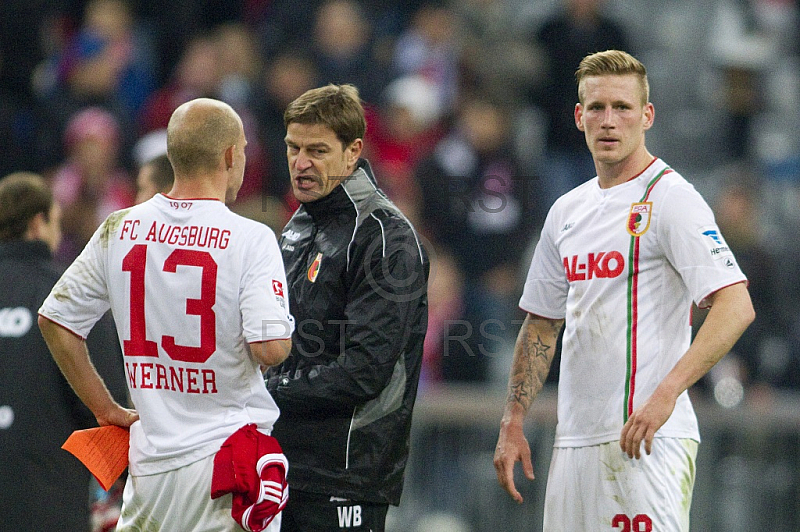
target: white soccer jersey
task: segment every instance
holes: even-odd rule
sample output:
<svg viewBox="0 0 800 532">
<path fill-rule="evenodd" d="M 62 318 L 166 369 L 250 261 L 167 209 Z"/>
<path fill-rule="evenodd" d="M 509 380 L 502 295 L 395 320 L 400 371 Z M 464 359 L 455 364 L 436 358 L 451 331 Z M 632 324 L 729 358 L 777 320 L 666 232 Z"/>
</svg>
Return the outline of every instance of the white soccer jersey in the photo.
<svg viewBox="0 0 800 532">
<path fill-rule="evenodd" d="M 629 414 L 646 400 L 689 347 L 691 335 L 690 315 L 692 299 L 702 307 L 713 292 L 746 279 L 717 227 L 712 211 L 692 185 L 657 158 L 638 176 L 623 184 L 601 190 L 596 177 L 561 197 L 549 211 L 537 245 L 520 302 L 522 310 L 548 318 L 565 319 L 558 391 L 558 420 L 555 443 L 558 447 L 584 446 L 617 440 Z M 699 440 L 697 421 L 686 391 L 678 398 L 673 414 L 656 435 Z"/>
<path fill-rule="evenodd" d="M 274 233 L 267 226 L 234 214 L 218 200 L 175 200 L 159 194 L 145 203 L 110 215 L 94 234 L 89 244 L 56 284 L 39 313 L 85 338 L 96 321 L 111 308 L 123 350 L 128 388 L 141 420 L 131 427 L 130 471 L 134 475 L 154 474 L 181 467 L 216 452 L 225 439 L 244 424 L 255 423 L 263 431 L 270 431 L 280 412 L 265 387 L 258 363 L 250 354 L 246 343 L 289 338 L 295 326 L 289 310 L 283 262 Z"/>
</svg>

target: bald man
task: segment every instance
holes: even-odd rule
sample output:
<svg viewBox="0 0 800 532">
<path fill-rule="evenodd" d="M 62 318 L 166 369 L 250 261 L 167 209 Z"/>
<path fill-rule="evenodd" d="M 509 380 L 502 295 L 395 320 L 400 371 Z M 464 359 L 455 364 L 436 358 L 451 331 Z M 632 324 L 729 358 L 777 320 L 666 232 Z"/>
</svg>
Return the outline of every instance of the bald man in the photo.
<svg viewBox="0 0 800 532">
<path fill-rule="evenodd" d="M 167 151 L 174 170 L 174 185 L 167 195 L 160 194 L 130 209 L 115 212 L 106 219 L 81 254 L 60 279 L 40 309 L 39 325 L 53 355 L 72 387 L 102 425 L 116 425 L 130 429 L 129 472 L 117 531 L 150 530 L 241 531 L 232 515 L 237 506 L 231 495 L 210 498 L 215 453 L 232 434 L 253 424 L 260 435 L 269 435 L 280 411 L 263 385 L 262 369 L 280 363 L 287 356 L 294 324 L 286 295 L 284 266 L 274 233 L 265 226 L 232 213 L 225 204 L 234 201 L 243 181 L 246 139 L 240 117 L 225 103 L 209 99 L 196 99 L 177 108 L 168 124 Z M 83 339 L 99 317 L 111 308 L 123 350 L 129 393 L 135 409 L 126 409 L 114 401 L 93 367 Z M 278 529 L 279 519 L 243 523 L 253 530 Z"/>
</svg>

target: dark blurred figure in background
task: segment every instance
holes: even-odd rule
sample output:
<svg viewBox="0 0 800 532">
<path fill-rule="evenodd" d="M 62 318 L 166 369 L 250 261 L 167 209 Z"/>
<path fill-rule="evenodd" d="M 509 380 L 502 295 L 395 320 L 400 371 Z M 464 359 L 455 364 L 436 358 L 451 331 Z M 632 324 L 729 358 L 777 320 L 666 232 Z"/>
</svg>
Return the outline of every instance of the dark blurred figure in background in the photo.
<svg viewBox="0 0 800 532">
<path fill-rule="evenodd" d="M 458 36 L 460 29 L 459 19 L 448 6 L 434 2 L 424 2 L 413 15 L 408 26 L 398 35 L 395 43 L 392 66 L 397 75 L 421 75 L 437 87 L 438 99 L 444 113 L 451 113 L 455 108 L 459 94 L 459 41 Z"/>
<path fill-rule="evenodd" d="M 524 23 L 525 18 L 520 16 L 519 6 L 506 0 L 460 0 L 449 3 L 462 22 L 456 35 L 459 40 L 461 86 L 478 86 L 497 97 L 514 105 L 522 104 L 530 88 L 541 82 L 543 60 L 538 44 L 528 39 L 529 23 Z"/>
<path fill-rule="evenodd" d="M 780 292 L 786 289 L 784 268 L 780 267 L 773 251 L 766 246 L 762 231 L 765 225 L 759 222 L 765 215 L 758 206 L 762 203 L 761 184 L 757 171 L 749 165 L 740 164 L 721 169 L 720 185 L 712 204 L 717 223 L 742 270 L 748 278 L 752 302 L 758 317 L 742 335 L 731 350 L 724 365 L 712 369 L 701 384 L 712 390 L 723 376 L 737 378 L 744 387 L 754 393 L 753 399 L 763 398 L 765 393 L 772 389 L 786 389 L 800 386 L 800 361 L 792 359 L 785 337 L 788 324 L 779 300 Z M 693 324 L 695 332 L 704 320 L 707 310 L 694 309 Z"/>
<path fill-rule="evenodd" d="M 172 188 L 174 181 L 174 171 L 166 153 L 164 153 L 153 158 L 146 162 L 141 166 L 137 175 L 137 193 L 135 201 L 136 204 L 146 201 L 159 193 L 164 194 L 168 193 Z"/>
<path fill-rule="evenodd" d="M 43 169 L 37 137 L 41 132 L 41 117 L 31 80 L 36 67 L 46 57 L 41 40 L 37 35 L 37 30 L 42 21 L 51 19 L 53 10 L 48 0 L 33 0 L 29 2 L 0 2 L 0 146 L 0 176 L 21 169 L 39 171 Z"/>
<path fill-rule="evenodd" d="M 264 68 L 262 59 L 259 52 L 257 37 L 249 27 L 242 23 L 229 22 L 213 29 L 218 58 L 219 77 L 217 91 L 217 98 L 231 105 L 241 118 L 248 141 L 245 150 L 247 160 L 243 185 L 240 189 L 236 201 L 231 207 L 234 212 L 245 214 L 242 209 L 247 209 L 252 204 L 260 207 L 266 163 L 263 140 L 256 110 L 257 100 Z"/>
<path fill-rule="evenodd" d="M 265 2 L 258 0 L 172 0 L 168 1 L 158 0 L 132 0 L 138 17 L 144 22 L 153 36 L 158 65 L 156 72 L 159 87 L 168 82 L 174 67 L 180 60 L 183 52 L 197 35 L 207 33 L 212 29 L 228 22 L 241 22 L 249 5 L 254 5 Z M 273 0 L 264 0 L 268 3 Z"/>
<path fill-rule="evenodd" d="M 586 147 L 583 134 L 575 127 L 573 116 L 577 98 L 575 94 L 575 67 L 587 54 L 611 49 L 630 50 L 629 40 L 622 25 L 605 16 L 602 11 L 605 0 L 564 0 L 563 8 L 542 23 L 532 40 L 544 54 L 545 66 L 541 85 L 530 92 L 530 103 L 543 109 L 547 120 L 545 152 L 540 171 L 544 185 L 546 205 L 550 205 L 561 195 L 596 174 L 590 153 Z"/>
<path fill-rule="evenodd" d="M 212 33 L 201 33 L 193 36 L 182 50 L 178 59 L 171 70 L 167 81 L 151 94 L 138 116 L 138 129 L 142 133 L 166 128 L 173 111 L 182 104 L 198 97 L 216 97 L 220 78 L 219 53 Z"/>
<path fill-rule="evenodd" d="M 734 158 L 756 159 L 764 155 L 765 147 L 761 145 L 763 136 L 782 130 L 793 136 L 796 129 L 795 122 L 787 122 L 782 114 L 793 115 L 796 107 L 797 89 L 788 73 L 797 71 L 798 6 L 796 1 L 746 0 L 717 0 L 711 13 L 707 44 L 715 82 L 710 88 L 714 95 L 714 103 L 721 115 L 722 120 L 717 129 L 722 140 L 720 147 L 723 155 Z M 773 137 L 766 151 L 773 151 L 779 140 Z M 772 123 L 766 130 L 766 123 Z"/>
<path fill-rule="evenodd" d="M 373 28 L 370 20 L 366 16 L 360 4 L 355 0 L 328 0 L 321 4 L 314 16 L 311 52 L 322 83 L 350 83 L 358 86 L 362 98 L 366 103 L 375 104 L 391 75 L 385 64 L 374 55 L 373 44 Z"/>
<path fill-rule="evenodd" d="M 445 336 L 461 336 L 463 340 L 449 340 L 442 364 L 442 375 L 445 380 L 468 381 L 484 381 L 497 366 L 507 367 L 507 361 L 499 359 L 507 351 L 508 357 L 519 324 L 514 324 L 516 305 L 509 303 L 519 289 L 520 267 L 533 227 L 541 222 L 539 210 L 535 203 L 537 182 L 535 177 L 522 175 L 510 144 L 509 119 L 505 108 L 483 97 L 472 96 L 462 102 L 454 130 L 435 147 L 433 154 L 418 164 L 415 179 L 421 193 L 421 220 L 424 234 L 453 257 L 464 278 L 466 292 L 464 297 L 466 322 L 455 325 Z"/>
<path fill-rule="evenodd" d="M 119 156 L 123 166 L 130 167 L 129 155 L 136 138 L 135 119 L 142 105 L 156 87 L 154 74 L 155 60 L 152 43 L 133 14 L 130 4 L 125 0 L 88 0 L 74 30 L 63 27 L 68 21 L 61 21 L 62 27 L 49 27 L 50 32 L 62 31 L 62 35 L 51 35 L 49 39 L 58 41 L 49 52 L 49 56 L 40 66 L 37 72 L 36 88 L 40 103 L 47 111 L 47 123 L 53 134 L 49 140 L 53 152 L 57 157 L 51 164 L 66 156 L 57 142 L 71 117 L 81 109 L 90 106 L 100 107 L 111 113 L 120 125 L 118 140 L 120 147 Z"/>
<path fill-rule="evenodd" d="M 145 100 L 155 88 L 156 58 L 152 40 L 148 34 L 143 31 L 132 10 L 131 3 L 126 0 L 90 0 L 85 7 L 82 25 L 69 43 L 61 59 L 59 74 L 65 77 L 64 81 L 72 90 L 90 97 L 94 95 L 113 95 L 128 113 L 131 122 Z"/>
<path fill-rule="evenodd" d="M 0 376 L 0 447 L 4 451 L 0 463 L 0 519 L 4 531 L 31 532 L 42 530 L 85 532 L 90 531 L 90 473 L 78 460 L 60 447 L 72 431 L 97 425 L 93 416 L 81 403 L 61 374 L 35 325 L 38 308 L 62 272 L 51 258 L 60 241 L 60 209 L 43 179 L 38 174 L 14 173 L 0 180 L 0 355 L 4 364 Z M 105 316 L 87 340 L 97 355 L 94 362 L 118 401 L 127 402 L 121 355 L 110 316 Z"/>
</svg>

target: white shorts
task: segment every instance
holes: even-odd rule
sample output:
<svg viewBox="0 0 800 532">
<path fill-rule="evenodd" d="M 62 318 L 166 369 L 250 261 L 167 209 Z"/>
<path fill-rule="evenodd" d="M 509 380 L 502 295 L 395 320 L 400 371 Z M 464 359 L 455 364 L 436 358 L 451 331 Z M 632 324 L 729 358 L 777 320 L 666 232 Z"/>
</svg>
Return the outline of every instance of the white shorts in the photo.
<svg viewBox="0 0 800 532">
<path fill-rule="evenodd" d="M 123 492 L 123 503 L 120 517 L 115 532 L 239 532 L 243 530 L 231 516 L 232 496 L 229 494 L 213 500 L 210 496 L 214 454 L 208 457 L 178 469 L 159 474 L 143 476 L 135 476 L 129 475 Z M 281 515 L 279 513 L 264 532 L 276 532 L 280 530 Z"/>
<path fill-rule="evenodd" d="M 692 439 L 654 438 L 651 455 L 642 454 L 640 459 L 630 459 L 621 449 L 617 441 L 598 445 L 575 448 L 554 448 L 546 488 L 543 529 L 549 532 L 573 532 L 577 531 L 680 532 L 688 531 L 698 443 Z"/>
</svg>

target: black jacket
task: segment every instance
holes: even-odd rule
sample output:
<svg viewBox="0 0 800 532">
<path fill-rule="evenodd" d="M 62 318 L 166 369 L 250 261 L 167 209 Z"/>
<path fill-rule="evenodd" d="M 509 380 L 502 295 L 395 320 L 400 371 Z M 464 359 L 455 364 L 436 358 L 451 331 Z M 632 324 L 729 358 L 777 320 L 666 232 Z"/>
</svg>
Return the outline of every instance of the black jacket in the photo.
<svg viewBox="0 0 800 532">
<path fill-rule="evenodd" d="M 37 325 L 37 311 L 61 274 L 61 268 L 53 264 L 47 244 L 39 241 L 0 242 L 0 389 L 0 521 L 2 530 L 28 531 L 41 530 L 90 531 L 89 495 L 91 474 L 80 462 L 60 447 L 72 431 L 96 425 L 95 419 L 70 388 L 49 352 Z M 122 365 L 122 357 L 113 322 L 109 314 L 96 324 L 87 340 L 95 364 L 115 398 L 124 404 L 127 392 Z"/>
<path fill-rule="evenodd" d="M 280 242 L 287 274 L 290 305 L 296 326 L 290 358 L 267 373 L 267 386 L 282 412 L 273 432 L 289 459 L 289 485 L 295 489 L 356 500 L 399 504 L 409 447 L 411 420 L 422 360 L 423 343 L 427 325 L 427 282 L 429 270 L 428 258 L 412 225 L 376 186 L 369 164 L 363 159 L 354 173 L 323 199 L 302 205 L 285 227 Z"/>
</svg>

